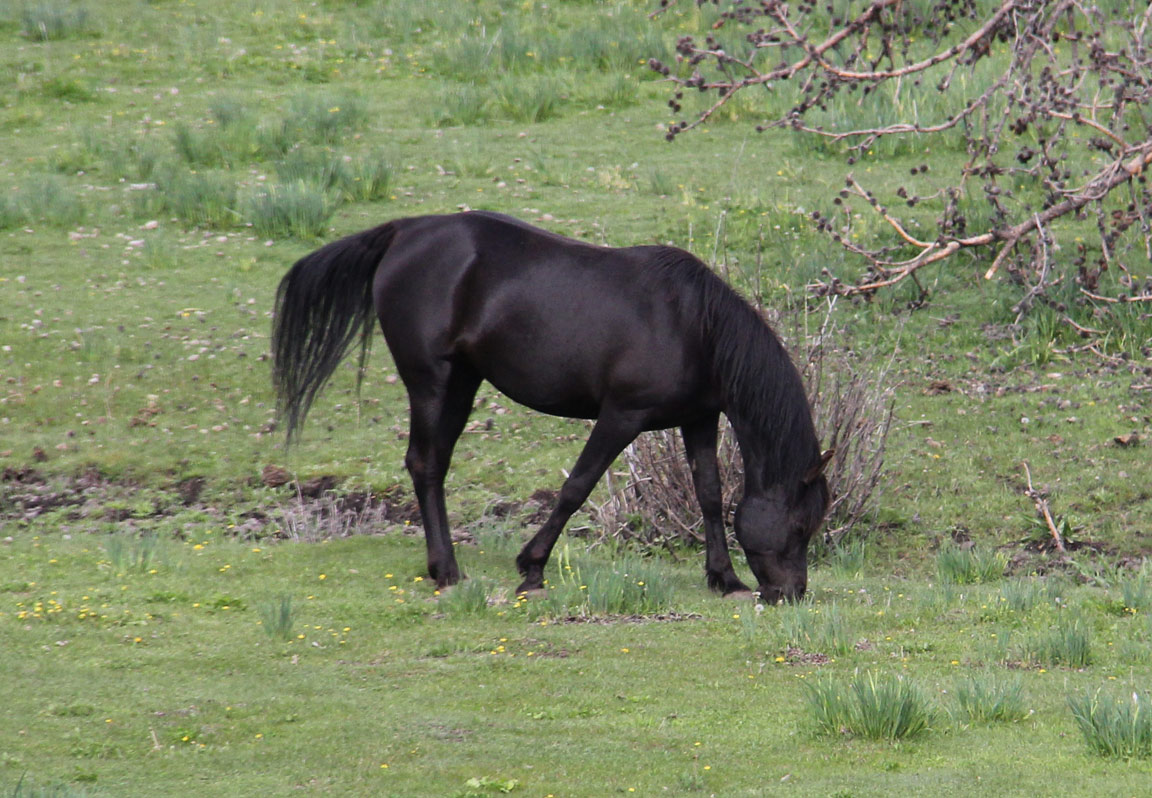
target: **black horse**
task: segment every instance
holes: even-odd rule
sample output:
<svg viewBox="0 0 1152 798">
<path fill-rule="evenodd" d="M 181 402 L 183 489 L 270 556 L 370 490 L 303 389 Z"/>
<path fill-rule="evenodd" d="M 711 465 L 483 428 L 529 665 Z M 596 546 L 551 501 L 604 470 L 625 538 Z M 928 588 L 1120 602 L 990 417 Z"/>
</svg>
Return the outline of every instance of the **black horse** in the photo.
<svg viewBox="0 0 1152 798">
<path fill-rule="evenodd" d="M 765 601 L 800 598 L 807 587 L 807 544 L 825 515 L 830 493 L 823 470 L 832 452 L 821 454 L 800 376 L 776 336 L 751 306 L 690 253 L 666 246 L 607 248 L 572 240 L 490 212 L 399 219 L 329 244 L 297 261 L 278 286 L 272 342 L 275 382 L 290 441 L 316 396 L 349 349 L 359 341 L 362 368 L 376 317 L 409 395 L 412 423 L 405 463 L 413 481 L 425 528 L 429 574 L 443 587 L 462 579 L 451 544 L 443 487 L 452 452 L 470 414 L 479 385 L 485 379 L 515 401 L 550 415 L 595 419 L 595 425 L 546 522 L 524 546 L 515 560 L 524 579 L 519 592 L 542 588 L 545 563 L 566 523 L 619 453 L 642 431 L 680 426 L 706 531 L 706 574 L 710 587 L 725 594 L 749 590 L 735 574 L 726 543 L 716 449 L 717 424 L 722 411 L 731 420 L 745 463 L 745 491 L 734 518 L 735 531 Z"/>
</svg>

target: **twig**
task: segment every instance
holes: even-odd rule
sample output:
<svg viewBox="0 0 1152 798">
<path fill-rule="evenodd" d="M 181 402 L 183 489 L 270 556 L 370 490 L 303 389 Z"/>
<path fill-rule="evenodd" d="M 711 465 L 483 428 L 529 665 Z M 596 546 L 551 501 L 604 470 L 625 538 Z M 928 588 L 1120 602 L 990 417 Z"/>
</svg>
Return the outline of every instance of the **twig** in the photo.
<svg viewBox="0 0 1152 798">
<path fill-rule="evenodd" d="M 1121 296 L 1113 297 L 1103 296 L 1091 292 L 1081 287 L 1080 292 L 1091 299 L 1112 304 L 1152 301 L 1152 294 L 1143 294 L 1135 296 Z"/>
<path fill-rule="evenodd" d="M 1100 330 L 1083 326 L 1074 321 L 1071 317 L 1065 315 L 1063 321 L 1072 327 L 1083 337 L 1099 336 L 1106 335 L 1105 331 Z"/>
<path fill-rule="evenodd" d="M 1047 500 L 1040 491 L 1034 489 L 1029 467 L 1026 461 L 1022 463 L 1027 481 L 1027 489 L 1026 493 L 1033 501 L 1037 510 L 1043 517 L 1051 533 L 1058 551 L 1065 553 L 1066 549 L 1061 535 L 1053 520 Z"/>
</svg>

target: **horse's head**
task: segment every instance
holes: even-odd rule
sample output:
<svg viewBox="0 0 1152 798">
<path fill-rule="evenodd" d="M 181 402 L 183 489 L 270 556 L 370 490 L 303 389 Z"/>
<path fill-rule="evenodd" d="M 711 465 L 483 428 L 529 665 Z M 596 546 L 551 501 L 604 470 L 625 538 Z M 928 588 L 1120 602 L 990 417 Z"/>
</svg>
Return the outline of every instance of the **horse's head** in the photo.
<svg viewBox="0 0 1152 798">
<path fill-rule="evenodd" d="M 760 599 L 768 603 L 775 603 L 780 600 L 795 601 L 804 595 L 807 585 L 807 552 L 810 539 L 822 522 L 829 503 L 829 489 L 823 470 L 831 455 L 828 451 L 818 466 L 810 470 L 796 486 L 776 485 L 757 495 L 746 496 L 737 509 L 735 517 L 735 535 L 745 552 L 750 568 L 757 579 Z"/>
</svg>

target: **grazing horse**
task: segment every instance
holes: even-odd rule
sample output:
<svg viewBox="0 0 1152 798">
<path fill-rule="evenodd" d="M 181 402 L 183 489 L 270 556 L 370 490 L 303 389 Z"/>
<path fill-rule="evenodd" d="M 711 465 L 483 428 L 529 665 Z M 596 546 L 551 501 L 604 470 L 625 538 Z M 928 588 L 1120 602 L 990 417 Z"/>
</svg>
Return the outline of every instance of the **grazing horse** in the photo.
<svg viewBox="0 0 1152 798">
<path fill-rule="evenodd" d="M 517 402 L 544 413 L 596 420 L 548 518 L 515 558 L 523 579 L 519 592 L 541 589 L 547 560 L 563 528 L 616 457 L 643 431 L 680 426 L 704 522 L 707 584 L 724 595 L 749 591 L 734 572 L 726 542 L 716 447 L 719 414 L 731 420 L 745 464 L 744 494 L 734 517 L 735 536 L 745 552 L 762 600 L 798 599 L 806 591 L 808 541 L 822 522 L 830 497 L 824 469 L 832 452 L 821 454 L 801 378 L 782 345 L 757 312 L 692 254 L 669 246 L 604 247 L 569 239 L 492 212 L 398 219 L 326 245 L 296 262 L 278 286 L 272 342 L 274 378 L 290 441 L 315 398 L 348 350 L 359 342 L 362 368 L 376 317 L 408 394 L 412 419 L 405 464 L 412 478 L 425 529 L 429 573 L 442 588 L 462 579 L 452 548 L 443 485 L 454 448 L 483 379 Z"/>
</svg>

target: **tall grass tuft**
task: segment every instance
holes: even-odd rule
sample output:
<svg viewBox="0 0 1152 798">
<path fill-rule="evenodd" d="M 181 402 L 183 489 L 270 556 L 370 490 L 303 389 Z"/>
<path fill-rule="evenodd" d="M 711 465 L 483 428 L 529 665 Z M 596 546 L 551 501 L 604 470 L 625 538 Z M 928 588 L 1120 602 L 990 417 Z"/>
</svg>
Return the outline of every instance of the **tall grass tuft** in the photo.
<svg viewBox="0 0 1152 798">
<path fill-rule="evenodd" d="M 57 175 L 38 175 L 26 180 L 0 202 L 0 229 L 21 225 L 41 223 L 56 227 L 73 227 L 83 222 L 87 215 L 87 207 L 70 183 Z"/>
<path fill-rule="evenodd" d="M 367 111 L 364 101 L 352 94 L 337 92 L 338 93 L 298 94 L 289 101 L 287 125 L 304 140 L 314 143 L 333 144 L 360 130 L 367 121 Z"/>
<path fill-rule="evenodd" d="M 942 582 L 957 584 L 978 584 L 996 581 L 1002 578 L 1006 564 L 1004 556 L 998 552 L 987 550 L 977 546 L 965 548 L 950 544 L 941 547 L 936 559 L 937 574 Z"/>
<path fill-rule="evenodd" d="M 504 117 L 513 121 L 528 123 L 538 123 L 546 121 L 556 116 L 563 99 L 564 92 L 557 79 L 550 77 L 536 77 L 532 78 L 508 76 L 500 80 L 495 87 L 495 98 L 497 106 Z"/>
<path fill-rule="evenodd" d="M 1149 696 L 1133 692 L 1129 701 L 1098 692 L 1069 697 L 1068 704 L 1078 727 L 1081 731 L 1090 750 L 1099 756 L 1119 759 L 1146 758 L 1152 755 L 1152 707 Z"/>
<path fill-rule="evenodd" d="M 527 606 L 530 617 L 591 616 L 616 615 L 632 616 L 656 614 L 670 609 L 674 591 L 667 574 L 653 562 L 631 556 L 609 563 L 589 560 L 573 560 L 566 546 L 556 556 L 558 576 L 547 584 L 545 595 L 527 600 Z"/>
<path fill-rule="evenodd" d="M 173 144 L 176 151 L 185 162 L 191 166 L 218 166 L 226 162 L 225 151 L 221 136 L 216 130 L 204 131 L 196 129 L 184 123 L 175 126 L 173 134 Z"/>
<path fill-rule="evenodd" d="M 309 183 L 323 190 L 335 189 L 348 181 L 347 163 L 342 156 L 330 151 L 305 148 L 298 148 L 290 151 L 275 166 L 277 178 L 281 184 Z"/>
<path fill-rule="evenodd" d="M 489 606 L 489 597 L 492 587 L 488 581 L 476 578 L 469 578 L 448 589 L 441 592 L 438 601 L 438 606 L 440 610 L 449 615 L 476 615 L 486 612 Z"/>
<path fill-rule="evenodd" d="M 482 89 L 473 83 L 458 85 L 452 85 L 440 91 L 428 108 L 429 120 L 433 126 L 466 126 L 479 124 L 487 120 L 489 115 L 489 100 L 490 90 Z"/>
<path fill-rule="evenodd" d="M 842 539 L 837 543 L 831 544 L 828 548 L 827 563 L 835 572 L 844 577 L 858 577 L 862 575 L 867 553 L 867 541 L 860 537 L 853 537 L 847 540 Z"/>
<path fill-rule="evenodd" d="M 170 156 L 155 143 L 147 140 L 124 141 L 114 140 L 106 140 L 99 143 L 98 151 L 102 159 L 101 170 L 113 178 L 136 183 L 141 183 L 149 181 L 162 170 L 175 168 L 170 163 Z"/>
<path fill-rule="evenodd" d="M 270 237 L 289 237 L 318 238 L 325 232 L 336 205 L 332 196 L 325 188 L 299 180 L 291 183 L 269 186 L 250 197 L 246 204 L 244 217 L 260 235 Z"/>
<path fill-rule="evenodd" d="M 844 655 L 853 651 L 855 643 L 847 619 L 835 603 L 818 606 L 804 603 L 782 606 L 779 613 L 781 628 L 786 645 L 814 653 L 818 652 L 827 655 Z"/>
<path fill-rule="evenodd" d="M 252 132 L 252 148 L 255 155 L 263 160 L 282 156 L 290 150 L 295 143 L 294 134 L 287 120 L 267 120 L 257 124 Z"/>
<path fill-rule="evenodd" d="M 142 573 L 151 569 L 158 557 L 158 538 L 152 535 L 138 536 L 123 534 L 112 534 L 104 542 L 105 553 L 116 574 L 132 572 Z"/>
<path fill-rule="evenodd" d="M 1000 588 L 999 603 L 1011 612 L 1023 614 L 1029 612 L 1040 603 L 1044 597 L 1044 586 L 1034 578 L 1024 579 L 1017 578 L 1004 581 Z"/>
<path fill-rule="evenodd" d="M 340 188 L 346 198 L 352 201 L 368 202 L 388 198 L 391 187 L 393 172 L 391 164 L 379 153 L 362 158 L 354 159 L 348 162 Z"/>
<path fill-rule="evenodd" d="M 213 99 L 208 108 L 209 114 L 219 129 L 224 130 L 234 127 L 241 123 L 250 121 L 251 117 L 249 107 L 243 100 L 233 96 L 223 96 Z"/>
<path fill-rule="evenodd" d="M 1152 609 L 1152 577 L 1149 572 L 1149 565 L 1146 560 L 1136 572 L 1122 577 L 1119 583 L 1122 599 L 1125 609 L 1131 612 L 1145 612 Z"/>
<path fill-rule="evenodd" d="M 10 197 L 0 194 L 0 230 L 10 229 L 18 226 L 23 223 L 23 215 L 21 210 L 17 203 Z"/>
<path fill-rule="evenodd" d="M 292 638 L 292 634 L 295 623 L 295 615 L 290 596 L 285 594 L 273 600 L 259 606 L 262 627 L 265 633 L 272 639 L 286 641 Z"/>
<path fill-rule="evenodd" d="M 88 34 L 90 22 L 88 10 L 80 5 L 71 3 L 53 2 L 29 5 L 22 11 L 22 32 L 28 38 L 40 41 L 54 41 Z"/>
<path fill-rule="evenodd" d="M 49 161 L 54 172 L 65 175 L 71 175 L 91 171 L 101 160 L 101 151 L 106 144 L 100 142 L 96 133 L 92 128 L 85 128 L 75 140 L 52 151 Z"/>
<path fill-rule="evenodd" d="M 218 228 L 233 226 L 237 220 L 237 188 L 232 179 L 226 174 L 186 172 L 172 168 L 156 178 L 156 189 L 160 197 L 162 207 L 186 223 L 192 225 Z"/>
<path fill-rule="evenodd" d="M 1028 716 L 1028 711 L 1025 706 L 1021 680 L 1017 678 L 1010 680 L 1003 679 L 992 676 L 973 675 L 957 683 L 953 691 L 957 706 L 954 716 L 962 722 L 971 723 L 1017 722 Z"/>
<path fill-rule="evenodd" d="M 673 591 L 667 576 L 651 564 L 638 558 L 630 557 L 614 563 L 584 567 L 575 574 L 587 585 L 587 607 L 593 614 L 605 614 L 640 615 L 657 613 L 668 609 L 672 601 Z"/>
<path fill-rule="evenodd" d="M 391 184 L 392 172 L 391 166 L 380 154 L 362 158 L 354 158 L 323 150 L 299 148 L 289 152 L 276 166 L 277 175 L 281 184 L 308 183 L 352 201 L 373 201 L 387 196 Z"/>
<path fill-rule="evenodd" d="M 648 193 L 658 196 L 670 196 L 678 189 L 675 180 L 666 172 L 658 168 L 653 168 L 649 172 L 647 176 L 646 186 Z"/>
<path fill-rule="evenodd" d="M 1091 664 L 1092 658 L 1091 633 L 1087 625 L 1079 618 L 1063 613 L 1054 626 L 1044 631 L 1028 634 L 1015 649 L 1015 653 L 1021 660 L 1045 666 L 1063 666 L 1073 668 L 1082 668 Z"/>
<path fill-rule="evenodd" d="M 856 675 L 848 684 L 827 676 L 805 682 L 809 708 L 819 730 L 827 735 L 844 733 L 875 740 L 894 741 L 914 737 L 929 730 L 934 720 L 934 711 L 922 691 L 908 679 L 890 674 L 878 675 L 871 672 Z"/>
<path fill-rule="evenodd" d="M 625 75 L 617 74 L 602 81 L 598 84 L 594 83 L 589 97 L 592 101 L 610 109 L 622 108 L 637 104 L 639 97 L 639 84 L 636 78 Z"/>
<path fill-rule="evenodd" d="M 27 780 L 27 774 L 22 774 L 10 793 L 5 789 L 5 794 L 11 798 L 85 798 L 90 794 L 82 787 L 64 783 L 56 783 L 45 785 L 35 785 Z"/>
<path fill-rule="evenodd" d="M 480 550 L 505 555 L 515 555 L 523 545 L 524 540 L 519 531 L 518 527 L 502 519 L 483 518 L 470 531 Z"/>
</svg>

